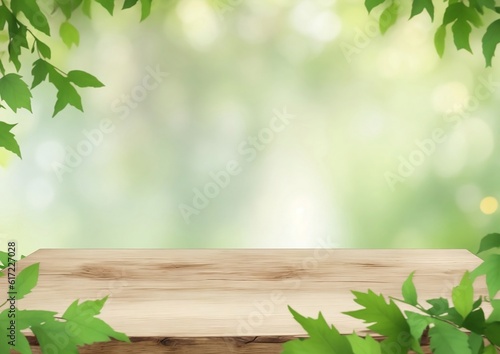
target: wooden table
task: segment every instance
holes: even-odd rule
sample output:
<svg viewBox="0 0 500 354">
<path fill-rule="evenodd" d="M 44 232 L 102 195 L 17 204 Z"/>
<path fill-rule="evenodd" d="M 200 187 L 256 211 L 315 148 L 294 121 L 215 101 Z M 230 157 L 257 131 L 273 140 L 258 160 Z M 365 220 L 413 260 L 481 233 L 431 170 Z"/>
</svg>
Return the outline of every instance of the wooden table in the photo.
<svg viewBox="0 0 500 354">
<path fill-rule="evenodd" d="M 283 342 L 306 334 L 288 312 L 287 305 L 291 306 L 303 315 L 316 317 L 320 309 L 329 323 L 333 323 L 342 333 L 363 332 L 365 327 L 360 321 L 340 313 L 358 308 L 349 290 L 364 291 L 368 289 L 401 298 L 401 285 L 411 271 L 416 271 L 414 279 L 420 298 L 426 299 L 451 296 L 451 290 L 459 281 L 465 270 L 473 270 L 481 260 L 465 250 L 409 249 L 399 250 L 377 249 L 252 249 L 212 250 L 206 249 L 184 250 L 137 249 L 133 250 L 111 249 L 40 249 L 18 263 L 18 272 L 29 264 L 40 262 L 40 274 L 37 287 L 24 299 L 18 301 L 18 308 L 57 311 L 61 313 L 76 299 L 93 300 L 111 295 L 99 316 L 118 331 L 126 333 L 131 339 L 132 344 L 115 341 L 83 347 L 80 353 L 189 353 L 193 354 L 248 353 L 281 353 Z M 41 353 L 32 334 L 29 339 L 35 353 Z M 2 277 L 0 291 L 6 292 L 6 277 Z M 486 288 L 481 284 L 480 294 L 487 295 Z"/>
</svg>

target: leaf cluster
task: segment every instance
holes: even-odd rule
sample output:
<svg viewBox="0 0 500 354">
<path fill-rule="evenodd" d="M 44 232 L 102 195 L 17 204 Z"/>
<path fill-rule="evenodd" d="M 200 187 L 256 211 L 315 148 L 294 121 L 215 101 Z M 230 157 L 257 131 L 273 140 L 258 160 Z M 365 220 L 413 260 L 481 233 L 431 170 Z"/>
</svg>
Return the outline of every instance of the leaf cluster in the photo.
<svg viewBox="0 0 500 354">
<path fill-rule="evenodd" d="M 0 31 L 5 32 L 8 42 L 4 57 L 0 55 L 0 102 L 0 108 L 7 106 L 14 112 L 21 108 L 32 112 L 31 102 L 33 89 L 41 83 L 47 81 L 55 87 L 57 95 L 52 117 L 69 105 L 83 112 L 81 97 L 76 88 L 91 87 L 103 87 L 102 83 L 92 75 L 84 71 L 74 70 L 67 73 L 51 64 L 52 50 L 46 39 L 52 36 L 56 27 L 63 43 L 69 48 L 79 45 L 80 39 L 79 31 L 72 23 L 75 12 L 80 11 L 91 19 L 93 6 L 101 6 L 111 15 L 115 13 L 116 2 L 112 0 L 47 0 L 42 2 L 35 0 L 11 0 L 10 2 L 2 0 L 0 4 Z M 16 124 L 10 124 L 0 121 L 0 146 L 21 157 L 21 151 L 12 131 Z M 24 62 L 20 58 L 26 52 L 36 53 L 38 57 L 32 64 L 33 81 L 30 87 L 22 76 L 18 74 Z M 150 15 L 152 0 L 124 0 L 121 9 L 127 9 L 140 5 L 141 13 L 141 21 Z M 56 22 L 57 13 L 62 14 L 63 21 Z"/>
<path fill-rule="evenodd" d="M 361 306 L 360 310 L 345 312 L 345 314 L 365 322 L 369 330 L 383 336 L 384 340 L 378 341 L 369 335 L 362 337 L 355 333 L 347 335 L 342 334 L 332 325 L 328 325 L 320 311 L 318 318 L 306 318 L 289 307 L 294 318 L 308 332 L 309 338 L 299 338 L 285 343 L 283 354 L 313 353 L 318 354 L 357 354 L 424 353 L 424 347 L 428 345 L 434 354 L 495 354 L 500 352 L 500 299 L 495 299 L 500 290 L 500 251 L 487 256 L 481 264 L 471 272 L 465 272 L 459 284 L 452 289 L 450 300 L 442 297 L 420 301 L 413 280 L 414 272 L 409 275 L 402 286 L 402 299 L 385 297 L 370 290 L 363 292 L 352 291 L 356 303 Z M 500 234 L 489 234 L 482 239 L 478 254 L 500 248 Z M 485 276 L 489 296 L 474 296 L 474 281 L 481 276 Z M 397 302 L 413 307 L 414 311 L 403 311 L 398 307 Z M 488 302 L 493 310 L 487 317 L 482 306 Z"/>
<path fill-rule="evenodd" d="M 39 343 L 42 353 L 52 353 L 56 347 L 58 353 L 79 354 L 78 347 L 89 344 L 108 341 L 112 338 L 121 341 L 130 342 L 129 338 L 123 333 L 115 331 L 104 321 L 96 317 L 100 312 L 107 300 L 107 296 L 98 300 L 88 300 L 80 303 L 76 299 L 59 318 L 54 311 L 19 309 L 7 300 L 0 307 L 10 304 L 0 313 L 0 331 L 1 335 L 0 346 L 0 353 L 10 353 L 11 349 L 23 354 L 33 354 L 28 341 L 23 331 L 30 330 L 35 335 Z M 22 299 L 31 292 L 38 282 L 39 270 L 39 263 L 35 263 L 23 269 L 16 275 L 15 282 L 9 285 L 9 294 L 15 296 L 16 302 Z M 0 252 L 0 268 L 4 270 L 8 268 L 9 260 L 8 255 L 4 252 Z"/>
<path fill-rule="evenodd" d="M 441 58 L 444 54 L 446 38 L 448 29 L 451 28 L 454 44 L 457 50 L 463 49 L 472 53 L 470 42 L 470 37 L 473 27 L 478 29 L 484 26 L 485 20 L 489 23 L 482 36 L 482 50 L 486 63 L 487 67 L 492 65 L 492 60 L 497 46 L 500 41 L 500 6 L 496 5 L 496 0 L 471 0 L 467 1 L 451 0 L 444 0 L 446 7 L 440 24 L 436 31 L 434 38 L 435 49 Z M 381 33 L 385 33 L 391 26 L 395 24 L 399 15 L 399 6 L 397 0 L 365 0 L 365 6 L 369 13 L 376 7 L 384 5 L 385 7 L 380 16 L 379 25 Z M 433 22 L 435 18 L 435 6 L 433 0 L 411 0 L 411 8 L 410 19 L 419 14 L 425 11 Z M 490 22 L 488 20 L 495 16 L 497 19 Z"/>
</svg>

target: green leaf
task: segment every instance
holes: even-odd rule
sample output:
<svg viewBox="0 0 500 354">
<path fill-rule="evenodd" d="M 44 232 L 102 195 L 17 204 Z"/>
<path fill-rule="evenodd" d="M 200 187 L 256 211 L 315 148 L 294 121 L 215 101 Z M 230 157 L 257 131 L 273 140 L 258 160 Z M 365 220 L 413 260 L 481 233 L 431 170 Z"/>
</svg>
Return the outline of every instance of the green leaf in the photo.
<svg viewBox="0 0 500 354">
<path fill-rule="evenodd" d="M 0 353 L 11 353 L 11 349 L 14 349 L 18 352 L 22 354 L 32 354 L 29 343 L 27 339 L 21 330 L 26 328 L 17 323 L 17 310 L 16 312 L 15 335 L 14 333 L 15 342 L 15 346 L 9 345 L 8 340 L 10 340 L 10 334 L 11 320 L 12 320 L 9 316 L 9 307 L 0 313 L 0 331 L 2 338 L 0 341 Z"/>
<path fill-rule="evenodd" d="M 476 333 L 483 333 L 485 326 L 485 317 L 484 312 L 482 309 L 478 309 L 478 310 L 471 312 L 464 320 L 461 326 L 464 328 Z"/>
<path fill-rule="evenodd" d="M 432 322 L 432 318 L 423 315 L 410 311 L 405 311 L 405 312 L 412 336 L 414 338 L 418 341 L 420 341 L 424 331 Z"/>
<path fill-rule="evenodd" d="M 2 147 L 14 153 L 21 158 L 22 158 L 19 146 L 13 135 L 10 131 L 16 124 L 8 124 L 4 122 L 0 122 L 0 147 Z M 2 269 L 6 268 L 4 266 Z M 6 265 L 6 263 L 3 264 Z"/>
<path fill-rule="evenodd" d="M 484 334 L 491 343 L 495 345 L 500 346 L 500 322 L 495 322 L 491 323 L 488 323 L 484 331 Z"/>
<path fill-rule="evenodd" d="M 463 277 L 459 285 L 453 288 L 452 293 L 452 298 L 454 306 L 457 312 L 465 319 L 472 310 L 473 309 L 474 297 L 473 283 L 469 274 L 469 272 L 466 272 Z"/>
<path fill-rule="evenodd" d="M 125 0 L 123 5 L 122 9 L 127 9 L 132 7 L 139 1 L 137 0 Z"/>
<path fill-rule="evenodd" d="M 412 272 L 408 277 L 403 284 L 402 289 L 402 295 L 406 303 L 407 303 L 414 306 L 418 304 L 418 301 L 417 294 L 415 286 L 413 282 L 413 278 L 414 272 Z"/>
<path fill-rule="evenodd" d="M 492 322 L 500 322 L 500 299 L 492 299 L 490 303 L 493 310 L 489 316 L 487 320 L 487 322 L 491 323 Z"/>
<path fill-rule="evenodd" d="M 411 13 L 410 18 L 412 18 L 417 15 L 419 14 L 425 9 L 428 13 L 432 21 L 433 21 L 434 17 L 434 6 L 432 0 L 413 0 Z"/>
<path fill-rule="evenodd" d="M 392 339 L 400 337 L 401 333 L 410 333 L 410 329 L 407 321 L 398 307 L 391 299 L 388 304 L 382 295 L 376 295 L 373 291 L 369 290 L 365 293 L 353 291 L 352 293 L 357 297 L 354 301 L 363 307 L 363 309 L 343 313 L 352 317 L 363 320 L 367 323 L 375 323 L 367 327 L 370 329 L 380 334 L 386 336 L 388 339 Z"/>
<path fill-rule="evenodd" d="M 382 354 L 382 350 L 379 342 L 374 339 L 368 335 L 364 338 L 362 338 L 356 334 L 352 334 L 347 337 L 351 345 L 352 349 L 355 354 Z"/>
<path fill-rule="evenodd" d="M 5 269 L 8 265 L 8 261 L 9 257 L 7 252 L 1 251 L 0 252 L 0 269 Z M 9 127 L 9 125 L 5 123 L 1 122 L 0 123 L 0 132 L 1 130 L 2 124 L 8 125 L 7 126 L 8 129 Z M 15 127 L 15 124 L 10 126 L 10 130 L 14 125 Z"/>
<path fill-rule="evenodd" d="M 444 53 L 445 44 L 446 32 L 446 25 L 442 25 L 438 27 L 438 28 L 435 35 L 434 40 L 435 47 L 439 57 L 442 57 Z"/>
<path fill-rule="evenodd" d="M 90 300 L 78 304 L 78 300 L 74 301 L 68 308 L 62 316 L 65 320 L 70 321 L 78 325 L 82 329 L 82 333 L 79 336 L 79 345 L 88 344 L 87 340 L 102 341 L 108 341 L 110 336 L 116 340 L 130 342 L 129 338 L 123 333 L 114 331 L 110 326 L 100 319 L 93 317 L 99 314 L 108 297 L 107 296 L 101 299 L 92 301 Z"/>
<path fill-rule="evenodd" d="M 16 113 L 18 108 L 24 108 L 31 112 L 31 98 L 32 96 L 28 86 L 22 79 L 21 75 L 10 73 L 0 78 L 0 98 L 7 103 L 8 106 Z"/>
<path fill-rule="evenodd" d="M 336 328 L 327 324 L 321 312 L 318 315 L 318 319 L 306 318 L 298 313 L 289 306 L 288 307 L 294 318 L 306 331 L 309 334 L 310 338 L 303 340 L 298 339 L 287 342 L 283 345 L 284 350 L 281 354 L 309 353 L 322 354 L 354 354 L 348 339 L 340 334 Z"/>
<path fill-rule="evenodd" d="M 377 6 L 382 4 L 386 1 L 384 0 L 365 0 L 365 6 L 369 13 L 373 10 L 373 8 L 377 7 Z"/>
<path fill-rule="evenodd" d="M 99 81 L 99 80 L 90 74 L 86 72 L 78 70 L 69 71 L 67 76 L 69 80 L 70 81 L 76 85 L 80 87 L 94 87 L 96 88 L 105 86 Z"/>
<path fill-rule="evenodd" d="M 52 321 L 57 312 L 41 310 L 22 310 L 16 309 L 16 326 L 20 327 L 20 329 L 25 329 L 30 327 L 34 325 L 38 325 L 43 323 Z"/>
<path fill-rule="evenodd" d="M 498 271 L 500 268 L 500 255 L 491 255 L 480 265 L 471 272 L 472 281 L 479 276 L 484 274 L 486 277 L 486 283 L 488 288 L 489 296 L 492 300 L 494 298 L 498 291 L 500 291 L 500 278 L 498 275 Z"/>
<path fill-rule="evenodd" d="M 471 27 L 467 21 L 459 19 L 452 25 L 452 29 L 454 41 L 457 50 L 464 49 L 472 53 L 469 42 L 469 38 L 471 31 Z"/>
<path fill-rule="evenodd" d="M 46 17 L 43 13 L 35 0 L 25 0 L 21 1 L 11 1 L 11 7 L 14 14 L 19 12 L 23 12 L 33 27 L 49 36 L 50 36 L 50 29 L 49 24 Z"/>
<path fill-rule="evenodd" d="M 487 29 L 482 39 L 482 46 L 483 54 L 485 58 L 487 67 L 491 66 L 493 57 L 498 43 L 500 43 L 500 36 L 497 35 L 500 31 L 500 19 L 490 24 Z"/>
<path fill-rule="evenodd" d="M 152 0 L 141 0 L 141 21 L 142 21 L 147 18 L 150 14 L 151 10 L 151 6 Z"/>
<path fill-rule="evenodd" d="M 33 78 L 32 89 L 39 85 L 39 84 L 45 80 L 51 67 L 51 65 L 44 60 L 42 59 L 37 59 L 33 64 L 32 72 Z"/>
<path fill-rule="evenodd" d="M 108 11 L 110 15 L 113 15 L 114 7 L 114 0 L 95 0 L 96 2 L 100 4 Z"/>
<path fill-rule="evenodd" d="M 16 300 L 22 299 L 25 295 L 29 294 L 36 285 L 38 281 L 39 269 L 39 263 L 35 263 L 23 269 L 17 276 L 15 282 L 14 291 L 16 291 Z"/>
<path fill-rule="evenodd" d="M 80 95 L 78 93 L 67 77 L 65 77 L 60 74 L 52 67 L 49 71 L 49 81 L 54 84 L 58 91 L 57 95 L 57 99 L 54 108 L 53 117 L 63 109 L 69 104 L 83 112 L 83 109 Z"/>
<path fill-rule="evenodd" d="M 79 7 L 82 2 L 82 0 L 55 0 L 57 7 L 59 7 L 68 20 L 69 19 L 74 11 L 75 10 Z"/>
<path fill-rule="evenodd" d="M 9 59 L 14 65 L 17 71 L 20 71 L 21 65 L 19 58 L 23 47 L 28 49 L 29 47 L 26 35 L 27 35 L 27 27 L 15 21 L 16 22 L 9 22 L 9 32 L 10 40 L 8 46 Z"/>
<path fill-rule="evenodd" d="M 35 42 L 40 55 L 47 59 L 50 59 L 51 57 L 51 49 L 44 43 L 37 39 L 36 38 Z"/>
<path fill-rule="evenodd" d="M 73 25 L 66 21 L 61 24 L 59 33 L 63 41 L 69 49 L 73 45 L 78 46 L 79 44 L 79 33 L 78 31 Z"/>
<path fill-rule="evenodd" d="M 481 19 L 476 9 L 467 6 L 461 2 L 457 2 L 449 5 L 446 9 L 443 18 L 443 24 L 441 25 L 446 25 L 460 19 L 472 23 L 476 28 L 482 25 Z"/>
<path fill-rule="evenodd" d="M 500 248 L 500 234 L 498 233 L 491 233 L 482 238 L 479 249 L 477 252 L 477 254 L 496 248 Z"/>
<path fill-rule="evenodd" d="M 71 354 L 78 354 L 78 346 L 100 342 L 106 342 L 113 338 L 120 341 L 131 342 L 125 334 L 114 331 L 106 322 L 94 316 L 99 314 L 107 298 L 107 297 L 100 300 L 88 301 L 78 304 L 78 300 L 72 303 L 65 312 L 62 317 L 65 321 L 59 321 L 53 320 L 37 325 L 32 326 L 31 329 L 39 341 L 42 352 L 50 352 L 50 348 L 54 346 L 60 349 L 60 353 Z M 64 341 L 57 341 L 60 337 L 62 333 L 66 334 Z"/>
<path fill-rule="evenodd" d="M 484 351 L 481 353 L 486 354 L 497 354 L 497 351 L 495 347 L 496 346 L 490 345 L 486 347 L 485 347 Z"/>
<path fill-rule="evenodd" d="M 483 6 L 492 10 L 495 10 L 495 5 L 496 7 L 495 0 L 477 0 L 478 4 L 481 6 Z"/>
<path fill-rule="evenodd" d="M 484 347 L 484 343 L 483 338 L 480 334 L 474 333 L 473 332 L 469 334 L 468 342 L 471 350 L 471 354 L 479 354 L 483 353 Z"/>
<path fill-rule="evenodd" d="M 91 6 L 92 0 L 83 0 L 82 8 L 82 12 L 89 18 L 91 18 Z"/>
<path fill-rule="evenodd" d="M 383 11 L 381 15 L 379 20 L 379 24 L 380 32 L 383 34 L 392 26 L 396 23 L 398 17 L 398 13 L 399 5 L 394 1 Z"/>
<path fill-rule="evenodd" d="M 468 336 L 457 328 L 447 323 L 437 320 L 436 320 L 433 327 L 431 327 L 429 331 L 430 341 L 430 346 L 434 354 L 471 354 L 468 343 Z"/>
</svg>

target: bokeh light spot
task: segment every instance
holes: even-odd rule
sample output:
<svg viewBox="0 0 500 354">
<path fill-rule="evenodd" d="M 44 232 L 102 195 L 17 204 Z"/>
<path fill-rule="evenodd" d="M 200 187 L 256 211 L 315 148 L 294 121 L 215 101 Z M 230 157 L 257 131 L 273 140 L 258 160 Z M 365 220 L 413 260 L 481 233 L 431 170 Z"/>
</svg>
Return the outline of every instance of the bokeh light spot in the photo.
<svg viewBox="0 0 500 354">
<path fill-rule="evenodd" d="M 490 215 L 488 214 L 493 214 L 498 208 L 498 202 L 496 198 L 490 196 L 488 197 L 483 198 L 480 204 L 480 210 L 485 214 Z"/>
</svg>

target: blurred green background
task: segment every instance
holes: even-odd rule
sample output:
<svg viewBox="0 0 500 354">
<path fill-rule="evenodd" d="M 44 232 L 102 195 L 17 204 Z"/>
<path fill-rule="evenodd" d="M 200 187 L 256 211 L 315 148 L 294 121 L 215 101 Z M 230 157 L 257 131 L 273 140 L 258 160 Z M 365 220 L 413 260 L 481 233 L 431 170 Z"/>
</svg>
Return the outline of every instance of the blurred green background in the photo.
<svg viewBox="0 0 500 354">
<path fill-rule="evenodd" d="M 0 150 L 0 240 L 17 240 L 19 253 L 28 254 L 40 248 L 79 248 L 246 247 L 467 248 L 475 251 L 482 236 L 500 229 L 497 206 L 500 165 L 498 139 L 499 134 L 500 60 L 494 60 L 493 68 L 485 69 L 479 34 L 473 40 L 474 55 L 454 49 L 451 37 L 442 60 L 433 47 L 434 25 L 424 13 L 408 22 L 409 9 L 402 5 L 403 17 L 383 36 L 378 32 L 377 11 L 368 16 L 362 0 L 246 0 L 184 0 L 180 1 L 155 1 L 151 17 L 140 23 L 138 9 L 119 12 L 112 18 L 102 8 L 94 8 L 92 22 L 81 16 L 72 20 L 81 31 L 81 46 L 68 51 L 56 37 L 53 62 L 64 70 L 81 69 L 96 75 L 106 86 L 99 89 L 81 89 L 85 113 L 69 107 L 52 120 L 55 91 L 48 83 L 34 89 L 33 114 L 21 110 L 16 116 L 4 109 L 2 121 L 21 121 L 14 131 L 22 148 L 23 160 Z M 288 114 L 288 122 L 275 131 L 276 117 Z M 215 185 L 214 175 L 220 175 L 222 188 Z M 239 167 L 229 175 L 228 164 Z M 30 77 L 29 68 L 24 68 L 23 77 Z M 442 18 L 438 7 L 436 18 Z"/>
</svg>

